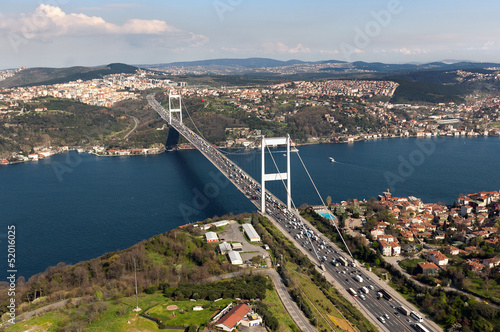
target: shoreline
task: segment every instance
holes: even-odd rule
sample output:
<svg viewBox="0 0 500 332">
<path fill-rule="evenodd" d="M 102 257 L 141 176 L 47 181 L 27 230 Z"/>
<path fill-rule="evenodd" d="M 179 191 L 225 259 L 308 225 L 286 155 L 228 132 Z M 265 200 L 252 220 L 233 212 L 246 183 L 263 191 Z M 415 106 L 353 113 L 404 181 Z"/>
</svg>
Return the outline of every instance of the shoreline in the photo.
<svg viewBox="0 0 500 332">
<path fill-rule="evenodd" d="M 195 148 L 187 144 L 180 148 L 171 149 L 161 148 L 152 148 L 113 150 L 108 150 L 117 152 L 119 153 L 105 154 L 101 154 L 90 149 L 86 150 L 79 148 L 64 149 L 63 147 L 54 148 L 49 155 L 35 159 L 8 161 L 8 159 L 0 159 L 0 166 L 5 166 L 18 164 L 27 162 L 36 161 L 47 158 L 53 155 L 71 151 L 77 151 L 78 154 L 83 152 L 95 155 L 99 157 L 118 157 L 141 156 L 156 155 L 168 152 L 187 150 L 195 150 Z M 312 142 L 306 142 L 296 143 L 294 145 L 291 152 L 298 152 L 292 150 L 296 147 L 303 146 L 325 144 L 352 144 L 357 142 L 372 141 L 376 141 L 384 139 L 405 139 L 410 138 L 429 139 L 445 137 L 454 138 L 468 138 L 491 137 L 500 137 L 500 136 L 478 134 L 473 136 L 469 135 L 430 135 L 422 136 L 416 135 L 394 136 L 385 136 L 368 139 L 361 137 L 351 139 L 353 140 L 332 141 L 332 139 L 319 140 Z M 255 150 L 260 148 L 258 147 L 226 147 L 216 146 L 217 149 L 238 150 Z M 132 153 L 133 150 L 157 150 L 149 152 Z M 120 153 L 120 151 L 129 151 L 124 153 Z"/>
</svg>

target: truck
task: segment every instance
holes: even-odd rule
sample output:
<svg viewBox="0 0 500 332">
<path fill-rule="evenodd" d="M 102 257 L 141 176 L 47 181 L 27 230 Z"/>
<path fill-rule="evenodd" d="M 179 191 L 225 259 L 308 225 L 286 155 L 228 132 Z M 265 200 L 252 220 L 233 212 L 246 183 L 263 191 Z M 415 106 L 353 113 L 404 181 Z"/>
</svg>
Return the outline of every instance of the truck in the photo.
<svg viewBox="0 0 500 332">
<path fill-rule="evenodd" d="M 401 306 L 399 308 L 398 306 L 398 311 L 400 311 L 403 315 L 408 316 L 410 315 L 411 311 L 406 308 L 407 307 Z"/>
<path fill-rule="evenodd" d="M 363 278 L 359 275 L 355 275 L 354 278 L 355 280 L 361 283 L 362 281 L 363 283 Z"/>
<path fill-rule="evenodd" d="M 350 294 L 351 293 L 352 296 L 357 297 L 357 293 L 353 288 L 349 288 L 348 290 Z"/>
<path fill-rule="evenodd" d="M 384 298 L 389 301 L 392 301 L 393 298 L 392 297 L 385 289 L 380 289 L 379 292 L 382 293 Z"/>
<path fill-rule="evenodd" d="M 365 286 L 360 289 L 366 294 L 370 293 L 369 292 L 368 288 Z"/>
<path fill-rule="evenodd" d="M 348 266 L 348 262 L 344 257 L 340 256 L 339 255 L 338 259 L 344 266 Z"/>
</svg>

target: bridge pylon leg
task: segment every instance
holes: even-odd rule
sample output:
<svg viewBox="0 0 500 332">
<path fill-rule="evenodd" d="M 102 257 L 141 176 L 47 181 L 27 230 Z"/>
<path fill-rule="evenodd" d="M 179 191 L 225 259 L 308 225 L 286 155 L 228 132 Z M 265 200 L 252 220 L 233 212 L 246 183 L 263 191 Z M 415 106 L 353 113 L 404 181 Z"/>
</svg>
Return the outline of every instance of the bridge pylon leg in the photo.
<svg viewBox="0 0 500 332">
<path fill-rule="evenodd" d="M 264 213 L 266 212 L 266 196 L 265 183 L 268 181 L 282 181 L 287 180 L 286 184 L 287 196 L 287 206 L 288 210 L 291 210 L 291 187 L 290 164 L 290 136 L 285 137 L 271 138 L 266 138 L 263 134 L 261 142 L 261 212 Z M 277 146 L 279 145 L 286 145 L 287 168 L 286 173 L 274 173 L 266 174 L 265 165 L 265 150 L 267 146 Z"/>
<path fill-rule="evenodd" d="M 179 113 L 179 121 L 182 125 L 182 99 L 180 94 L 169 94 L 169 124 L 172 124 L 172 113 Z M 178 106 L 176 105 L 177 103 L 178 101 Z"/>
</svg>

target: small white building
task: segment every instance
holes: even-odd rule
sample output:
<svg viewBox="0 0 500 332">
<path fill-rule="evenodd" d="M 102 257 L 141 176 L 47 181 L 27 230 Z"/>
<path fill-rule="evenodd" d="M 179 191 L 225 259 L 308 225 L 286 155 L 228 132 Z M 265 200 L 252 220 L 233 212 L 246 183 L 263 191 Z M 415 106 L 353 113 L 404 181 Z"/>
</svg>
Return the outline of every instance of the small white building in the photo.
<svg viewBox="0 0 500 332">
<path fill-rule="evenodd" d="M 241 251 L 242 251 L 242 244 L 240 243 L 235 242 L 235 243 L 230 244 L 232 245 L 232 250 Z"/>
<path fill-rule="evenodd" d="M 205 230 L 206 230 L 213 226 L 218 228 L 221 227 L 225 226 L 229 224 L 229 220 L 223 220 L 219 221 L 216 221 L 211 223 L 205 224 L 200 226 L 200 229 Z"/>
<path fill-rule="evenodd" d="M 230 251 L 228 254 L 229 258 L 231 262 L 231 264 L 235 265 L 239 265 L 243 264 L 243 261 L 240 254 L 239 253 L 234 251 Z"/>
<path fill-rule="evenodd" d="M 228 242 L 224 242 L 219 244 L 219 249 L 221 252 L 221 254 L 225 254 L 231 251 L 232 251 L 232 249 L 231 244 L 227 243 Z"/>
<path fill-rule="evenodd" d="M 206 232 L 205 235 L 207 243 L 215 242 L 219 241 L 217 234 L 214 232 Z"/>
<path fill-rule="evenodd" d="M 243 224 L 243 227 L 244 231 L 248 238 L 250 242 L 260 242 L 260 237 L 257 233 L 254 228 L 251 224 Z"/>
</svg>

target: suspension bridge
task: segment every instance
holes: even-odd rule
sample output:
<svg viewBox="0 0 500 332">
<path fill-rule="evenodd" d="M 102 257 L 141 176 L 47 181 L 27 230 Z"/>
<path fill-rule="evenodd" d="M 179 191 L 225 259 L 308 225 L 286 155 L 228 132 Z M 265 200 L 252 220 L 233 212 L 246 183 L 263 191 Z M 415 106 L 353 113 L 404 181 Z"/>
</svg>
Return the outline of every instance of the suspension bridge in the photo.
<svg viewBox="0 0 500 332">
<path fill-rule="evenodd" d="M 295 222 L 301 218 L 293 201 L 291 193 L 291 179 L 290 168 L 291 140 L 289 136 L 281 137 L 261 138 L 261 184 L 257 181 L 201 136 L 183 124 L 182 109 L 182 99 L 180 95 L 169 95 L 168 111 L 155 99 L 154 94 L 149 94 L 147 98 L 148 103 L 160 116 L 164 120 L 184 137 L 198 150 L 241 192 L 259 209 L 261 214 L 273 217 L 277 222 Z M 280 172 L 269 147 L 286 145 L 286 172 Z M 286 191 L 287 201 L 286 205 L 274 195 L 265 188 L 268 181 L 281 181 Z M 266 149 L 270 156 L 277 172 L 267 174 L 265 165 Z M 324 207 L 328 211 L 320 194 L 298 152 L 298 156 Z M 319 264 L 321 260 L 316 249 L 310 238 L 308 239 Z M 345 245 L 352 259 L 353 257 L 344 241 Z M 302 227 L 306 228 L 303 223 L 298 223 Z M 337 229 L 343 241 L 342 233 Z"/>
<path fill-rule="evenodd" d="M 241 192 L 259 209 L 260 213 L 276 223 L 282 231 L 291 224 L 296 230 L 297 226 L 301 233 L 295 230 L 295 235 L 303 233 L 305 241 L 301 247 L 309 246 L 314 255 L 316 261 L 335 283 L 340 283 L 341 287 L 347 287 L 340 292 L 350 287 L 349 279 L 334 278 L 333 268 L 326 263 L 328 259 L 324 255 L 321 259 L 318 253 L 321 243 L 325 244 L 329 241 L 322 238 L 321 234 L 313 235 L 312 226 L 306 227 L 307 223 L 299 214 L 291 195 L 290 151 L 291 141 L 290 136 L 268 138 L 261 136 L 261 183 L 257 181 L 211 144 L 206 141 L 194 122 L 192 122 L 199 135 L 183 124 L 182 107 L 182 99 L 180 95 L 169 94 L 168 111 L 156 100 L 154 94 L 149 94 L 147 98 L 148 103 L 160 116 L 164 120 L 198 150 Z M 364 311 L 366 317 L 370 317 L 373 324 L 383 320 L 380 315 L 388 318 L 387 313 L 391 313 L 392 309 L 381 306 L 379 301 L 373 299 L 363 303 L 359 308 Z M 286 146 L 286 172 L 280 172 L 269 146 Z M 401 331 L 401 327 L 406 328 L 411 325 L 409 320 L 405 321 L 396 316 L 390 323 L 377 324 L 382 331 L 393 332 Z M 266 189 L 267 181 L 281 181 L 286 191 L 286 204 Z M 297 155 L 325 210 L 329 211 L 326 206 L 298 151 Z M 357 269 L 356 262 L 335 222 L 332 222 L 338 233 L 351 259 L 353 269 Z M 267 151 L 272 160 L 277 173 L 266 173 L 265 160 Z M 398 294 L 390 289 L 395 297 L 400 297 L 400 302 L 411 307 L 411 305 Z M 308 323 L 300 326 L 306 331 L 314 330 Z M 350 272 L 367 275 L 358 270 Z M 290 236 L 291 232 L 284 231 L 286 236 Z M 312 240 L 314 236 L 315 245 Z"/>
</svg>

